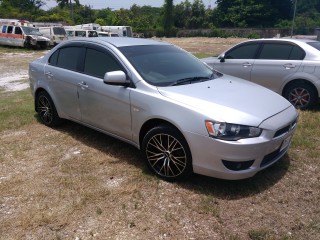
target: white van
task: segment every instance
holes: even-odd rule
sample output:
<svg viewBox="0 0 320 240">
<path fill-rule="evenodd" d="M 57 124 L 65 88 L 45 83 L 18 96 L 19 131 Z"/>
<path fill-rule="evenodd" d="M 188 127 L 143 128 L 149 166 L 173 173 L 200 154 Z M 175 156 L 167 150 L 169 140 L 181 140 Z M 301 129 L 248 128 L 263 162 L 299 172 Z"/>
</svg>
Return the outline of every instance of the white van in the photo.
<svg viewBox="0 0 320 240">
<path fill-rule="evenodd" d="M 97 31 L 99 37 L 118 37 L 120 36 L 116 33 L 109 32 L 105 32 Z"/>
<path fill-rule="evenodd" d="M 43 49 L 47 49 L 49 45 L 50 40 L 42 35 L 36 28 L 30 26 L 27 21 L 22 21 L 14 19 L 1 19 L 0 24 L 0 38 L 0 45 L 14 46 L 30 48 Z"/>
<path fill-rule="evenodd" d="M 40 33 L 42 33 L 44 37 L 46 37 L 50 39 L 50 46 L 54 46 L 62 42 L 63 41 L 68 39 L 67 34 L 64 28 L 63 27 L 55 26 L 50 26 L 48 27 L 40 27 L 38 28 Z"/>
<path fill-rule="evenodd" d="M 66 30 L 65 28 L 67 35 L 68 39 L 80 37 L 98 37 L 98 35 L 97 31 L 93 30 L 76 29 L 71 29 L 67 28 Z"/>
</svg>

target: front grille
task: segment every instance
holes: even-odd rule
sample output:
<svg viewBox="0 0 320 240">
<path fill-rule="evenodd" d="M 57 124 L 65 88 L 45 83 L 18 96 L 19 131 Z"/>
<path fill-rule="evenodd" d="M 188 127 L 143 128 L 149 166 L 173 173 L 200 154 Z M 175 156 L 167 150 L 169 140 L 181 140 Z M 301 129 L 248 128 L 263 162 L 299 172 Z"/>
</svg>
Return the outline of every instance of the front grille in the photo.
<svg viewBox="0 0 320 240">
<path fill-rule="evenodd" d="M 295 128 L 297 123 L 297 119 L 295 119 L 295 120 L 286 126 L 280 129 L 275 133 L 274 138 L 275 138 L 284 134 Z"/>
<path fill-rule="evenodd" d="M 279 159 L 277 158 L 282 155 L 285 150 L 286 152 L 286 149 L 285 149 L 280 152 L 280 148 L 270 153 L 264 157 L 260 165 L 260 167 L 263 167 Z"/>
</svg>

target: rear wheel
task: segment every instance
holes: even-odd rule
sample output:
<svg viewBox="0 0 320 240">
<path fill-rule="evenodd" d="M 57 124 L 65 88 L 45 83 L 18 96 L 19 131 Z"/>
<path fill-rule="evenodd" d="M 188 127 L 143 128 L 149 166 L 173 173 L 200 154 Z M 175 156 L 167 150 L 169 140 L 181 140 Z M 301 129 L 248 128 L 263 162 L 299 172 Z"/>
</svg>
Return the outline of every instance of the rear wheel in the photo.
<svg viewBox="0 0 320 240">
<path fill-rule="evenodd" d="M 289 85 L 286 89 L 284 93 L 284 97 L 292 104 L 297 108 L 300 109 L 307 109 L 311 107 L 315 102 L 317 98 L 315 90 L 309 85 L 308 84 L 300 83 L 296 83 Z"/>
<path fill-rule="evenodd" d="M 61 118 L 59 118 L 59 117 L 54 104 L 51 98 L 47 92 L 43 91 L 39 93 L 38 92 L 36 99 L 36 108 L 40 118 L 41 122 L 50 127 L 52 127 L 56 126 L 61 123 Z"/>
<path fill-rule="evenodd" d="M 146 135 L 143 140 L 142 147 L 148 167 L 158 176 L 168 181 L 174 181 L 184 179 L 192 174 L 192 165 L 191 154 L 188 145 L 186 141 L 180 132 L 174 128 L 166 125 L 162 125 L 154 128 L 149 131 Z"/>
</svg>

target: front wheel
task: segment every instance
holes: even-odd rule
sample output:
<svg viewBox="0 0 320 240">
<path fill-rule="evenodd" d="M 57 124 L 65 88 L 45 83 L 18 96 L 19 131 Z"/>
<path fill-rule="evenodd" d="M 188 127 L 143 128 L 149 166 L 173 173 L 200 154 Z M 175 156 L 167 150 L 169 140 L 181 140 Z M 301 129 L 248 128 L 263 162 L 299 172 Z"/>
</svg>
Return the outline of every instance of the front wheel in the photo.
<svg viewBox="0 0 320 240">
<path fill-rule="evenodd" d="M 39 115 L 41 122 L 45 124 L 46 126 L 53 127 L 59 125 L 61 122 L 61 118 L 59 118 L 59 117 L 54 104 L 51 98 L 47 92 L 43 91 L 37 94 L 35 105 L 36 103 L 36 109 Z"/>
<path fill-rule="evenodd" d="M 284 93 L 284 97 L 293 105 L 297 108 L 302 110 L 310 108 L 315 102 L 317 98 L 315 90 L 310 86 L 306 84 L 300 83 L 295 83 L 288 86 Z"/>
<path fill-rule="evenodd" d="M 158 176 L 168 181 L 173 181 L 180 180 L 184 179 L 192 174 L 192 159 L 190 151 L 188 145 L 186 141 L 180 132 L 172 127 L 166 125 L 162 125 L 154 128 L 149 131 L 146 135 L 143 140 L 142 147 L 148 167 Z"/>
</svg>

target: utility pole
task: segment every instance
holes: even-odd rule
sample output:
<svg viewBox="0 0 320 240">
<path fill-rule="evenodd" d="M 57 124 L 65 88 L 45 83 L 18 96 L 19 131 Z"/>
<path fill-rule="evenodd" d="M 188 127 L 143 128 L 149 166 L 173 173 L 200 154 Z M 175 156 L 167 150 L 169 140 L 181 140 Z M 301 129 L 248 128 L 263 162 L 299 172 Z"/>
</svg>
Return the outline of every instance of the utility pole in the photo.
<svg viewBox="0 0 320 240">
<path fill-rule="evenodd" d="M 296 13 L 297 1 L 298 0 L 295 0 L 294 7 L 293 17 L 292 21 L 291 34 L 291 39 L 293 37 L 294 23 Z"/>
</svg>

